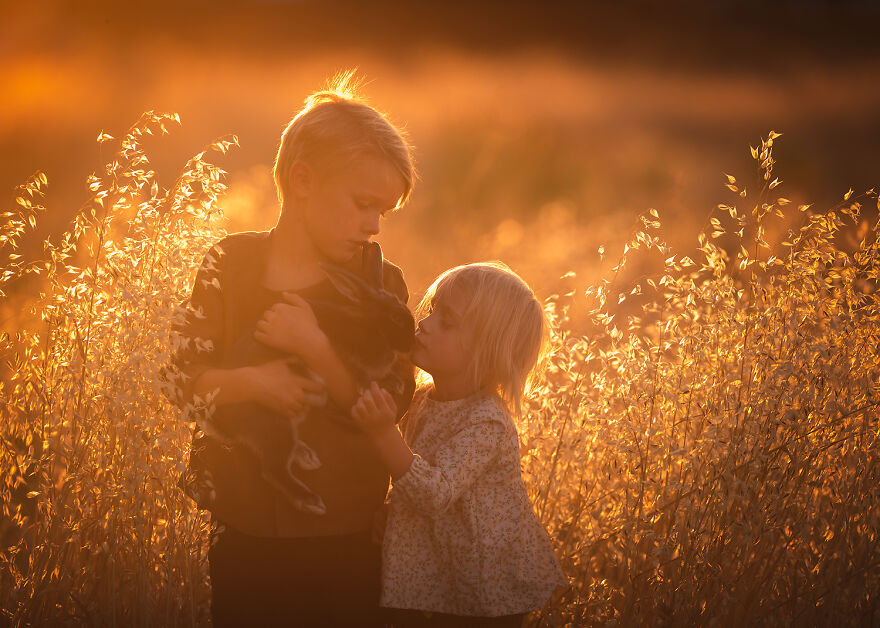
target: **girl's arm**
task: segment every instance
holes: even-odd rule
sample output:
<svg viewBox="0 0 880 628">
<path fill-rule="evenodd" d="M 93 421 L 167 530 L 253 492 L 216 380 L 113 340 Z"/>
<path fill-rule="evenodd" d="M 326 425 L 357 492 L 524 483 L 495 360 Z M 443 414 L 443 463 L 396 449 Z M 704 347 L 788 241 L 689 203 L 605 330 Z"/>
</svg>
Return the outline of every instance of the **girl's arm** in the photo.
<svg viewBox="0 0 880 628">
<path fill-rule="evenodd" d="M 510 433 L 502 423 L 492 420 L 476 422 L 459 431 L 439 448 L 435 455 L 433 464 L 415 454 L 408 472 L 393 481 L 394 493 L 402 498 L 413 508 L 427 517 L 436 517 L 445 511 L 480 479 L 494 462 Z"/>
<path fill-rule="evenodd" d="M 393 492 L 425 516 L 434 517 L 442 513 L 479 479 L 493 462 L 506 442 L 517 444 L 505 422 L 506 418 L 501 411 L 473 417 L 473 422 L 457 432 L 438 449 L 433 465 L 411 451 L 393 424 L 393 409 L 389 407 L 390 395 L 373 384 L 352 409 L 353 419 L 371 438 L 392 475 Z"/>
<path fill-rule="evenodd" d="M 369 435 L 380 456 L 394 480 L 407 472 L 413 460 L 414 455 L 402 437 L 395 423 L 397 418 L 397 408 L 391 395 L 384 389 L 380 388 L 376 382 L 372 382 L 370 386 L 353 406 L 351 412 L 354 422 Z"/>
</svg>

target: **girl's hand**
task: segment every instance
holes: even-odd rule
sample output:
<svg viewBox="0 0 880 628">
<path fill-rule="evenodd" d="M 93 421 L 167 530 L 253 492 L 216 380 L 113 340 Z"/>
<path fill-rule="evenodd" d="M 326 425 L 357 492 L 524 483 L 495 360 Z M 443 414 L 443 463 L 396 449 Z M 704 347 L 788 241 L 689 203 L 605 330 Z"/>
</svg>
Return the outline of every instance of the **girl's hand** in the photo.
<svg viewBox="0 0 880 628">
<path fill-rule="evenodd" d="M 285 303 L 276 303 L 264 312 L 263 316 L 256 326 L 254 338 L 263 344 L 285 352 L 306 357 L 325 341 L 326 337 L 318 325 L 317 320 L 309 303 L 299 295 L 289 292 L 283 292 Z"/>
<path fill-rule="evenodd" d="M 292 369 L 300 363 L 290 359 L 279 359 L 252 367 L 253 400 L 281 415 L 288 416 L 299 413 L 313 406 L 323 405 L 326 401 L 326 392 L 323 383 L 312 378 L 297 373 Z"/>
<path fill-rule="evenodd" d="M 372 382 L 351 408 L 351 415 L 356 425 L 363 431 L 373 436 L 383 434 L 390 429 L 396 431 L 395 419 L 397 412 L 396 405 L 390 394 L 384 389 L 380 388 L 376 382 Z"/>
</svg>

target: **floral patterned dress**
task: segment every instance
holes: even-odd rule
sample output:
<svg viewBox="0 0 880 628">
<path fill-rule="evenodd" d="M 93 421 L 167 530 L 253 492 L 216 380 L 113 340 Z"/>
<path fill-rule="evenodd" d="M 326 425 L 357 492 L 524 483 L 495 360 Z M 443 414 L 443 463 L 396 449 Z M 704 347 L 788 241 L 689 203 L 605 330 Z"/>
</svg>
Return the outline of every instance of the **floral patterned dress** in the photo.
<svg viewBox="0 0 880 628">
<path fill-rule="evenodd" d="M 482 393 L 454 401 L 436 401 L 429 396 L 430 388 L 418 391 L 410 409 L 400 424 L 403 435 L 415 455 L 409 470 L 393 482 L 383 548 L 382 606 L 464 615 L 489 617 L 525 613 L 543 607 L 557 586 L 567 584 L 546 533 L 535 516 L 522 479 L 517 429 L 498 398 Z"/>
</svg>

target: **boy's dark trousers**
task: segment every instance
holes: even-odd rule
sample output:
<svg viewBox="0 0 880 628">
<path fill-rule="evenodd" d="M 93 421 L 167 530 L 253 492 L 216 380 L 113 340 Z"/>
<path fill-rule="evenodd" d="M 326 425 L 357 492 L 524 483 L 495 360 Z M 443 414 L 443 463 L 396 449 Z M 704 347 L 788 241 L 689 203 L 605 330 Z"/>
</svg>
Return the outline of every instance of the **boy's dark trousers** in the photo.
<svg viewBox="0 0 880 628">
<path fill-rule="evenodd" d="M 211 614 L 215 628 L 258 626 L 383 626 L 379 617 L 380 573 L 381 548 L 371 541 L 369 531 L 352 535 L 296 538 L 270 538 L 250 536 L 226 526 L 208 554 L 212 587 Z"/>
</svg>

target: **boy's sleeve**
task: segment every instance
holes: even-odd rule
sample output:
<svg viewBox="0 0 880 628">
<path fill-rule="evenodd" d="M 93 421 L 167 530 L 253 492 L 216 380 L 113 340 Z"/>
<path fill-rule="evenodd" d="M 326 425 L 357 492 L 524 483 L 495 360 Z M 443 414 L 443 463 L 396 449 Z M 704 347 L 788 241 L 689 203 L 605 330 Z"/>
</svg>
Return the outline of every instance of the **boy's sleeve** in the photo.
<svg viewBox="0 0 880 628">
<path fill-rule="evenodd" d="M 171 399 L 181 409 L 193 401 L 193 384 L 197 377 L 207 370 L 217 367 L 222 351 L 224 320 L 224 311 L 222 295 L 222 270 L 224 266 L 223 250 L 218 243 L 207 252 L 197 273 L 191 296 L 182 306 L 180 316 L 172 328 L 174 348 L 169 372 Z"/>
<path fill-rule="evenodd" d="M 407 410 L 412 400 L 415 389 L 415 370 L 408 355 L 399 355 L 392 367 L 392 375 L 385 379 L 390 381 L 397 377 L 403 384 L 401 392 L 394 391 L 394 386 L 383 386 L 390 391 L 396 405 L 398 422 Z M 406 305 L 408 299 L 408 291 L 401 269 L 391 264 L 386 264 L 383 270 L 383 281 L 385 289 L 396 296 Z M 380 386 L 386 381 L 379 381 Z"/>
</svg>

